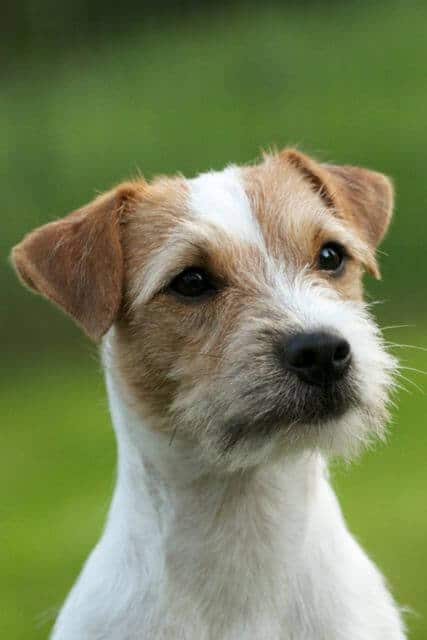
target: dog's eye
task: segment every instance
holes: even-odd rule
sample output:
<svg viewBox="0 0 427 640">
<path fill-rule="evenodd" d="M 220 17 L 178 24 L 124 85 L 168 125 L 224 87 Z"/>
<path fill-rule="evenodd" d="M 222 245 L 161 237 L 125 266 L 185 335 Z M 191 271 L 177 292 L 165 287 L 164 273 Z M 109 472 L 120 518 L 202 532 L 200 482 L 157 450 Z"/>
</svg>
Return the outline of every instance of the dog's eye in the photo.
<svg viewBox="0 0 427 640">
<path fill-rule="evenodd" d="M 346 256 L 345 250 L 340 244 L 333 242 L 329 242 L 324 244 L 319 253 L 317 263 L 319 269 L 335 273 L 339 272 L 343 266 Z"/>
<path fill-rule="evenodd" d="M 191 267 L 186 269 L 175 277 L 170 284 L 168 288 L 172 292 L 184 297 L 193 298 L 197 298 L 215 292 L 216 289 L 208 273 L 201 268 Z"/>
</svg>

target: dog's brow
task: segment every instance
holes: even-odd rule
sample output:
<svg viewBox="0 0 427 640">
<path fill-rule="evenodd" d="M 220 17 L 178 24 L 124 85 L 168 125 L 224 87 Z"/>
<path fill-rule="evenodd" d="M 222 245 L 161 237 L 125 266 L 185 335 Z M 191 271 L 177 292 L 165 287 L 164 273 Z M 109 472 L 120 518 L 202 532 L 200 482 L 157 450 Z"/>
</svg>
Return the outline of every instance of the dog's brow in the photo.
<svg viewBox="0 0 427 640">
<path fill-rule="evenodd" d="M 171 279 L 186 267 L 205 264 L 208 254 L 215 248 L 215 236 L 212 236 L 211 229 L 196 225 L 191 221 L 187 221 L 173 232 L 165 243 L 150 256 L 141 273 L 139 280 L 138 291 L 134 303 L 137 306 L 149 300 L 155 293 L 168 284 Z"/>
<path fill-rule="evenodd" d="M 151 254 L 142 270 L 135 289 L 135 296 L 133 305 L 136 307 L 146 302 L 158 291 L 167 285 L 172 278 L 184 269 L 190 266 L 205 266 L 213 256 L 219 256 L 226 246 L 234 250 L 236 255 L 254 245 L 245 241 L 245 239 L 232 237 L 223 230 L 218 228 L 212 220 L 195 220 L 190 218 L 180 223 L 161 246 Z M 336 241 L 345 245 L 348 253 L 363 263 L 368 265 L 373 258 L 372 253 L 366 244 L 339 220 L 319 210 L 317 219 L 311 219 L 311 232 L 326 241 Z M 261 255 L 266 259 L 266 248 L 262 247 Z M 283 260 L 286 261 L 286 251 L 284 245 Z M 300 222 L 304 223 L 302 215 Z"/>
<path fill-rule="evenodd" d="M 241 170 L 237 167 L 231 166 L 221 172 L 208 172 L 188 181 L 190 211 L 198 220 L 205 220 L 218 227 L 234 238 L 259 245 L 263 244 L 262 234 L 255 216 L 253 214 L 249 200 L 242 181 Z"/>
<path fill-rule="evenodd" d="M 370 268 L 374 259 L 374 254 L 370 248 L 353 230 L 343 223 L 341 219 L 324 212 L 319 212 L 318 219 L 314 227 L 317 231 L 316 235 L 320 236 L 325 241 L 336 241 L 345 246 L 348 253 L 367 267 Z"/>
</svg>

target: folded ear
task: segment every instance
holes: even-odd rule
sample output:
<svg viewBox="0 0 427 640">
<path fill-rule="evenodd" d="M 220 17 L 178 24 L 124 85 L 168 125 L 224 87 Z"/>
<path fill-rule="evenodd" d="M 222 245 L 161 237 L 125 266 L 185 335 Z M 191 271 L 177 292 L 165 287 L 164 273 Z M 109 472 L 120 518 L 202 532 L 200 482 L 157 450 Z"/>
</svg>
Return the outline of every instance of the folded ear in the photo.
<svg viewBox="0 0 427 640">
<path fill-rule="evenodd" d="M 141 186 L 130 181 L 98 197 L 92 202 L 62 219 L 45 225 L 28 234 L 12 251 L 12 262 L 23 283 L 55 303 L 76 320 L 90 338 L 99 340 L 112 324 L 120 308 L 123 282 L 123 258 L 120 234 L 120 223 L 125 213 L 135 206 Z"/>
<path fill-rule="evenodd" d="M 392 181 L 383 174 L 367 169 L 346 165 L 339 166 L 335 165 L 323 165 L 331 175 L 340 197 L 342 205 L 358 226 L 368 242 L 375 247 L 381 242 L 389 225 L 392 216 L 394 201 L 394 191 Z"/>
<path fill-rule="evenodd" d="M 283 152 L 285 159 L 302 172 L 322 198 L 327 206 L 333 208 L 338 216 L 342 217 L 352 224 L 371 248 L 375 249 L 382 239 L 388 227 L 392 215 L 394 199 L 394 194 L 392 182 L 388 177 L 380 173 L 366 169 L 347 165 L 342 166 L 327 164 L 321 164 L 302 153 L 293 149 L 288 149 Z"/>
</svg>

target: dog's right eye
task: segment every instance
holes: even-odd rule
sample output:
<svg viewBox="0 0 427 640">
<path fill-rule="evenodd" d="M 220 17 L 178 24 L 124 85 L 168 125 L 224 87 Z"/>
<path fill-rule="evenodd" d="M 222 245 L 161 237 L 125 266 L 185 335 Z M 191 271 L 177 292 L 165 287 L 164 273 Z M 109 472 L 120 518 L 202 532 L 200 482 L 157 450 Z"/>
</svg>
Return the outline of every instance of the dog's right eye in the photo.
<svg viewBox="0 0 427 640">
<path fill-rule="evenodd" d="M 345 248 L 338 243 L 333 242 L 329 242 L 323 245 L 318 256 L 318 268 L 321 270 L 328 271 L 333 274 L 338 274 L 341 270 L 345 262 L 346 257 Z"/>
<path fill-rule="evenodd" d="M 183 297 L 190 298 L 199 298 L 204 297 L 213 293 L 217 290 L 213 283 L 212 279 L 206 271 L 200 268 L 191 267 L 186 269 L 176 276 L 168 286 L 169 291 Z"/>
</svg>

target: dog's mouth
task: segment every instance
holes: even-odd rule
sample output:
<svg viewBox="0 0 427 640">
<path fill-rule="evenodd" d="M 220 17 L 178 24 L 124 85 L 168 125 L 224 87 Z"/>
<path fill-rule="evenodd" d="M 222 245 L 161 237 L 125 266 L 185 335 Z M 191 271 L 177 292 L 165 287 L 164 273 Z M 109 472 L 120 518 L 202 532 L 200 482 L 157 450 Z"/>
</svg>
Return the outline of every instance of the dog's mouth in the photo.
<svg viewBox="0 0 427 640">
<path fill-rule="evenodd" d="M 316 424 L 335 419 L 341 416 L 351 407 L 358 403 L 358 395 L 355 391 L 355 386 L 347 381 L 340 381 L 332 383 L 325 382 L 324 384 L 315 386 L 302 383 L 298 383 L 299 388 L 295 394 L 295 401 L 287 404 L 286 418 L 295 424 Z"/>
<path fill-rule="evenodd" d="M 282 394 L 271 394 L 263 400 L 259 397 L 256 405 L 252 406 L 251 411 L 231 417 L 226 421 L 223 440 L 224 447 L 227 451 L 244 440 L 256 440 L 268 437 L 275 433 L 284 431 L 298 438 L 301 433 L 297 430 L 307 432 L 321 429 L 324 425 L 340 418 L 348 411 L 359 404 L 359 397 L 353 385 L 348 381 L 342 381 L 320 385 L 312 385 L 294 380 L 292 385 Z"/>
</svg>

